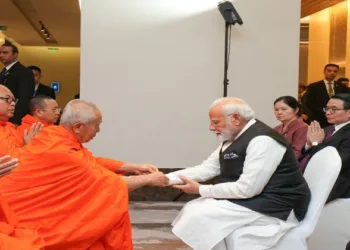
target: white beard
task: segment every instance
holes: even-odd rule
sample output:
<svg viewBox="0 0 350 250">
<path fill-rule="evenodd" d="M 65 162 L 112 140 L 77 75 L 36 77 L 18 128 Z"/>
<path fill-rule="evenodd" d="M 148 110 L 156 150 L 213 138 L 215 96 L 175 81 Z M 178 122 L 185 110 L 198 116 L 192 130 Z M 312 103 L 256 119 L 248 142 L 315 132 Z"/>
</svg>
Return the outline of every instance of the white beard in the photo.
<svg viewBox="0 0 350 250">
<path fill-rule="evenodd" d="M 224 133 L 217 135 L 217 137 L 220 143 L 223 143 L 224 141 L 228 141 L 232 139 L 232 135 L 227 133 Z"/>
</svg>

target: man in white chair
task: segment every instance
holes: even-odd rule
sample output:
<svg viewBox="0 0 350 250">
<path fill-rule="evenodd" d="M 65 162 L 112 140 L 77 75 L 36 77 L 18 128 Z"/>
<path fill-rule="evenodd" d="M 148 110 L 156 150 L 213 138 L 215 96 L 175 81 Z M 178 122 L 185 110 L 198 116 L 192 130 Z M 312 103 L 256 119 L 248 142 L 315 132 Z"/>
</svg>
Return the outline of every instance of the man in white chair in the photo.
<svg viewBox="0 0 350 250">
<path fill-rule="evenodd" d="M 209 113 L 210 121 L 210 130 L 216 133 L 218 137 L 222 139 L 221 145 L 200 165 L 168 174 L 171 185 L 187 193 L 201 194 L 201 197 L 186 204 L 173 223 L 173 233 L 195 250 L 226 249 L 225 237 L 246 226 L 245 234 L 239 234 L 239 244 L 235 244 L 239 250 L 267 249 L 275 245 L 281 237 L 303 219 L 307 211 L 311 194 L 308 186 L 299 168 L 298 162 L 294 156 L 292 148 L 285 139 L 271 128 L 254 118 L 254 112 L 243 100 L 236 98 L 220 98 L 211 105 Z M 220 183 L 215 185 L 202 185 L 197 182 L 211 179 L 216 176 L 220 176 Z M 254 242 L 260 244 L 254 246 Z"/>
<path fill-rule="evenodd" d="M 313 122 L 310 124 L 307 136 L 307 144 L 304 149 L 305 153 L 302 157 L 300 163 L 300 168 L 307 167 L 307 162 L 319 151 L 328 146 L 332 146 L 337 149 L 342 162 L 341 171 L 328 198 L 326 207 L 323 210 L 314 232 L 309 239 L 308 244 L 310 250 L 324 250 L 328 249 L 343 250 L 347 242 L 350 241 L 350 232 L 349 230 L 350 218 L 350 131 L 350 94 L 344 93 L 338 94 L 331 97 L 324 110 L 328 123 L 334 125 L 327 127 L 323 130 L 317 122 Z"/>
<path fill-rule="evenodd" d="M 311 122 L 307 135 L 307 144 L 304 149 L 305 153 L 302 157 L 300 163 L 301 168 L 305 167 L 308 160 L 315 154 L 327 146 L 332 146 L 336 148 L 342 160 L 342 168 L 339 176 L 329 197 L 327 203 L 338 198 L 350 198 L 350 94 L 346 93 L 333 95 L 324 109 L 327 122 L 334 125 L 327 127 L 323 130 L 317 121 Z"/>
</svg>

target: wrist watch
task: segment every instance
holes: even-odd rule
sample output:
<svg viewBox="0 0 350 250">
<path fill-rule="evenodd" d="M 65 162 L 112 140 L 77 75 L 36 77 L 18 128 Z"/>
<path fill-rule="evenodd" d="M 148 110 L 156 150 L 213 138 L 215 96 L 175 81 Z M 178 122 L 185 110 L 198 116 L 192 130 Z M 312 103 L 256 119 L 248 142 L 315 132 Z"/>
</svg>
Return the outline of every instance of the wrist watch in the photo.
<svg viewBox="0 0 350 250">
<path fill-rule="evenodd" d="M 316 146 L 320 143 L 318 142 L 312 142 L 311 144 L 312 146 Z"/>
</svg>

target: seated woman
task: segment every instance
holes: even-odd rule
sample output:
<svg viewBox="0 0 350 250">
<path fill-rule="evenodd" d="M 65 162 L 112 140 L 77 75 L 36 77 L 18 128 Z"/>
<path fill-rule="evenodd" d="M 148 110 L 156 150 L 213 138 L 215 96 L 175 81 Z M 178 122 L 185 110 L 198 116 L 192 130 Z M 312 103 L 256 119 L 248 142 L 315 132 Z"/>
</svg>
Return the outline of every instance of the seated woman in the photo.
<svg viewBox="0 0 350 250">
<path fill-rule="evenodd" d="M 274 111 L 276 118 L 282 123 L 274 128 L 274 129 L 286 138 L 291 144 L 296 157 L 299 158 L 301 154 L 301 151 L 307 140 L 307 135 L 308 125 L 302 120 L 301 115 L 301 106 L 295 98 L 291 96 L 283 96 L 276 99 L 274 103 Z"/>
</svg>

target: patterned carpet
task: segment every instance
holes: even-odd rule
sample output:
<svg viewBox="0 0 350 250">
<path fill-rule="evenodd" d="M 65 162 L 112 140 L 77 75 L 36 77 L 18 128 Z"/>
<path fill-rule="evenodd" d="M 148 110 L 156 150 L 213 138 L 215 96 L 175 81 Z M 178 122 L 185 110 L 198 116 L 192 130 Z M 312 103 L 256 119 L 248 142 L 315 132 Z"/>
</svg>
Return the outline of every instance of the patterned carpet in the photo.
<svg viewBox="0 0 350 250">
<path fill-rule="evenodd" d="M 130 213 L 133 229 L 133 241 L 135 250 L 190 250 L 191 248 L 187 246 L 171 232 L 171 223 L 182 207 L 183 207 L 184 203 L 176 202 L 135 202 L 130 204 Z"/>
</svg>

